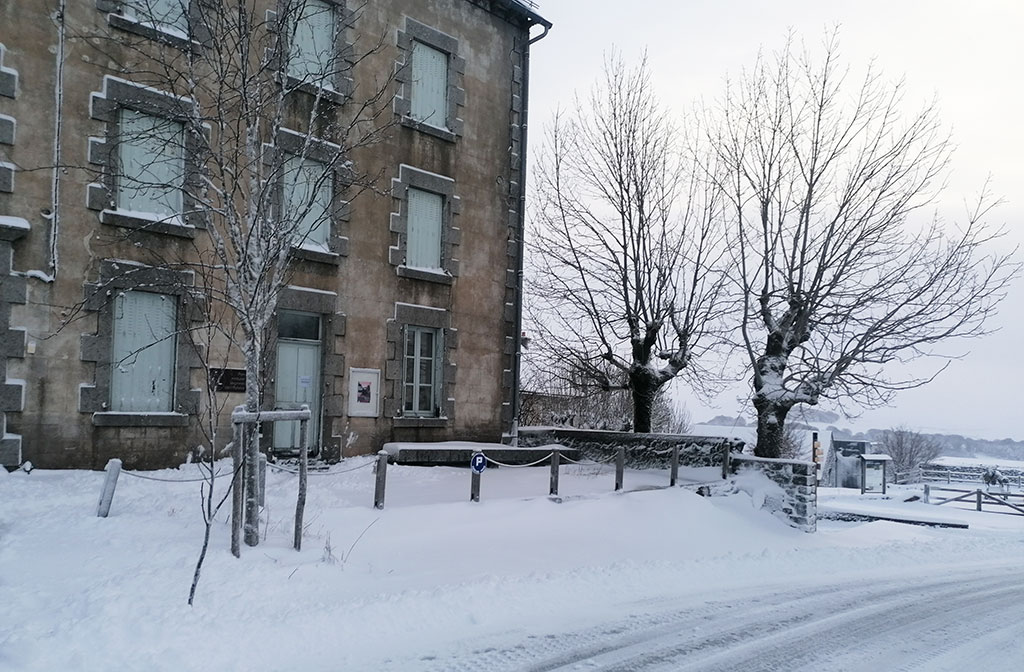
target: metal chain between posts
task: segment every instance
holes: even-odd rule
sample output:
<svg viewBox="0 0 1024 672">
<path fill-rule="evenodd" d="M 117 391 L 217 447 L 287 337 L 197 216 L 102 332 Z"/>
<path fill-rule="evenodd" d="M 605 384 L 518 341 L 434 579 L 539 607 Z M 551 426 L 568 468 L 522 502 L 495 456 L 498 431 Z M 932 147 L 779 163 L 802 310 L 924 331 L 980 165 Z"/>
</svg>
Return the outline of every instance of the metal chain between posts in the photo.
<svg viewBox="0 0 1024 672">
<path fill-rule="evenodd" d="M 353 468 L 340 471 L 315 471 L 307 472 L 307 475 L 312 476 L 333 476 L 356 471 L 370 467 L 375 463 L 371 461 L 366 464 Z M 267 466 L 272 469 L 297 475 L 299 471 L 295 470 L 279 465 L 268 463 Z"/>
<path fill-rule="evenodd" d="M 516 465 L 503 463 L 493 459 L 485 455 L 486 460 L 491 463 L 502 467 L 513 468 L 518 468 L 533 467 L 548 461 L 554 454 L 553 452 L 534 462 L 527 464 Z"/>
<path fill-rule="evenodd" d="M 220 476 L 224 472 L 218 472 L 210 476 L 192 479 L 166 479 L 150 476 L 146 476 L 133 472 L 122 469 L 120 473 L 141 479 L 154 481 L 176 483 L 206 482 L 213 478 Z"/>
</svg>

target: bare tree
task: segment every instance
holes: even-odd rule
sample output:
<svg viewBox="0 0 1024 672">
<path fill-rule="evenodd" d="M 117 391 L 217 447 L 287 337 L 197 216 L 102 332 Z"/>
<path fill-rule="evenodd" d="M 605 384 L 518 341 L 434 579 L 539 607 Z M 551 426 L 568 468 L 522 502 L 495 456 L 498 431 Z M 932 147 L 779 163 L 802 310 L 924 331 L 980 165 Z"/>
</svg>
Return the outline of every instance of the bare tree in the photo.
<svg viewBox="0 0 1024 672">
<path fill-rule="evenodd" d="M 560 368 L 602 390 L 629 389 L 632 399 L 634 429 L 643 433 L 651 430 L 651 411 L 658 389 L 684 371 L 695 372 L 694 364 L 711 344 L 722 304 L 722 277 L 715 266 L 722 252 L 718 231 L 720 202 L 716 191 L 707 189 L 678 150 L 676 129 L 655 97 L 645 59 L 631 71 L 615 55 L 607 60 L 603 77 L 587 99 L 578 101 L 571 116 L 556 114 L 539 157 L 532 245 L 536 264 L 528 287 L 539 319 L 534 320 L 537 348 L 566 365 Z"/>
<path fill-rule="evenodd" d="M 904 426 L 885 430 L 880 442 L 880 452 L 887 454 L 893 459 L 893 472 L 906 472 L 932 461 L 941 456 L 942 446 L 939 442 L 928 436 L 911 430 Z"/>
<path fill-rule="evenodd" d="M 914 218 L 940 194 L 952 147 L 932 104 L 905 119 L 903 84 L 886 82 L 870 68 L 861 81 L 853 81 L 840 63 L 836 34 L 826 39 L 823 60 L 817 63 L 789 43 L 774 59 L 762 55 L 752 69 L 728 84 L 710 142 L 717 150 L 718 162 L 708 171 L 727 199 L 733 278 L 742 296 L 741 347 L 749 364 L 758 424 L 757 455 L 775 458 L 783 447 L 786 415 L 795 404 L 816 405 L 822 398 L 853 399 L 864 406 L 887 402 L 896 391 L 924 385 L 937 375 L 915 376 L 894 374 L 894 366 L 920 356 L 937 355 L 937 345 L 947 340 L 980 336 L 1019 267 L 1007 251 L 988 252 L 1002 233 L 985 224 L 995 204 L 987 191 L 955 227 L 933 217 L 929 223 Z"/>
</svg>

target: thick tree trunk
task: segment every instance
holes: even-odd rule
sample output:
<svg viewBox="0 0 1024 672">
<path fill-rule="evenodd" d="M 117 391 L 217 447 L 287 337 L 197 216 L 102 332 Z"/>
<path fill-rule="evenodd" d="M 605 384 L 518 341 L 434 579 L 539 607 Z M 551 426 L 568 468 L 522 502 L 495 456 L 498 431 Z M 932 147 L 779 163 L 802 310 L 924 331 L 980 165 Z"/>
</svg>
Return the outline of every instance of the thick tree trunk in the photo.
<svg viewBox="0 0 1024 672">
<path fill-rule="evenodd" d="M 658 376 L 645 367 L 634 366 L 629 374 L 633 405 L 633 431 L 646 433 L 651 431 L 652 411 L 657 392 L 660 386 Z"/>
<path fill-rule="evenodd" d="M 790 409 L 789 405 L 776 403 L 765 399 L 756 397 L 753 402 L 757 413 L 757 441 L 754 454 L 759 457 L 776 458 L 780 457 L 784 443 L 784 425 L 786 417 Z"/>
</svg>

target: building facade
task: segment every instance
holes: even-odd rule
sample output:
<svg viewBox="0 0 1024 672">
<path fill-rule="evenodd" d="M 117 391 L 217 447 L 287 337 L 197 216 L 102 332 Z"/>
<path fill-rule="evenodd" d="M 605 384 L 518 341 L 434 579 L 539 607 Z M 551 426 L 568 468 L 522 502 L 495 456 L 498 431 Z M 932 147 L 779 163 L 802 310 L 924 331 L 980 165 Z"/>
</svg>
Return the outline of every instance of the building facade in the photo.
<svg viewBox="0 0 1024 672">
<path fill-rule="evenodd" d="M 366 4 L 334 0 L 255 0 L 246 16 L 230 14 L 221 0 L 42 0 L 0 4 L 0 372 L 0 464 L 13 467 L 27 460 L 41 467 L 100 468 L 114 456 L 130 467 L 174 466 L 211 441 L 219 451 L 230 437 L 230 411 L 256 389 L 263 409 L 312 408 L 309 446 L 330 459 L 377 451 L 384 441 L 497 440 L 513 423 L 517 369 L 529 46 L 551 26 L 524 0 L 381 0 Z M 296 426 L 279 423 L 263 427 L 263 444 L 283 453 L 299 450 Z M 263 335 L 257 375 L 247 371 L 247 323 Z"/>
</svg>

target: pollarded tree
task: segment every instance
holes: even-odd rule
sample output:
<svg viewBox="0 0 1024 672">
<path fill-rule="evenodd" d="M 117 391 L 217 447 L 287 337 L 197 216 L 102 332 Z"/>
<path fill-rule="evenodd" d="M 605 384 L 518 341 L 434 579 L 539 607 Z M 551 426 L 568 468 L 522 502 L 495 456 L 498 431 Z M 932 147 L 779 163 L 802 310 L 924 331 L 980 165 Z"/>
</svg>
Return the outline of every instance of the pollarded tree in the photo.
<svg viewBox="0 0 1024 672">
<path fill-rule="evenodd" d="M 578 100 L 571 116 L 556 115 L 538 159 L 535 197 L 539 205 L 533 217 L 533 264 L 528 289 L 536 318 L 532 326 L 540 335 L 535 346 L 562 369 L 600 389 L 630 389 L 635 431 L 650 432 L 652 407 L 658 390 L 684 370 L 694 372 L 694 363 L 712 342 L 722 306 L 723 278 L 716 266 L 722 253 L 718 194 L 696 178 L 697 173 L 678 150 L 676 130 L 655 96 L 645 60 L 630 71 L 617 56 L 607 60 L 603 77 L 586 100 Z"/>
<path fill-rule="evenodd" d="M 864 406 L 887 402 L 896 391 L 928 383 L 935 375 L 916 377 L 894 373 L 894 366 L 917 357 L 936 354 L 936 346 L 947 340 L 980 336 L 1018 269 L 1009 252 L 989 252 L 1001 233 L 984 223 L 994 204 L 986 192 L 962 222 L 918 221 L 941 191 L 952 147 L 932 104 L 910 116 L 904 116 L 904 86 L 886 82 L 870 68 L 861 81 L 853 81 L 840 63 L 836 35 L 826 41 L 823 60 L 816 62 L 790 45 L 774 58 L 761 57 L 752 69 L 728 85 L 717 113 L 716 132 L 708 135 L 727 177 L 716 177 L 728 204 L 733 276 L 744 301 L 740 333 L 751 373 L 753 402 L 758 418 L 757 456 L 779 456 L 787 413 L 796 404 L 816 405 L 823 398 L 851 399 Z"/>
</svg>

